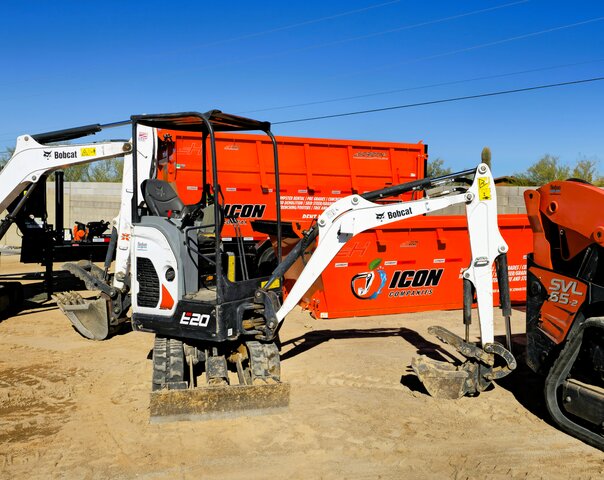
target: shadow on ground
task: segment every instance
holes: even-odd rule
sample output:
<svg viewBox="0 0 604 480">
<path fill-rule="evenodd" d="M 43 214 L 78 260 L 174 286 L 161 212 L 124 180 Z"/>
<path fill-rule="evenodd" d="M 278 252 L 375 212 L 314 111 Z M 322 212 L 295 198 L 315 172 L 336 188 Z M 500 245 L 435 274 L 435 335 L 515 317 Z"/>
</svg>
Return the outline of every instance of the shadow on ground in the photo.
<svg viewBox="0 0 604 480">
<path fill-rule="evenodd" d="M 337 341 L 346 339 L 400 337 L 415 347 L 417 355 L 424 355 L 432 359 L 446 362 L 456 365 L 461 363 L 461 358 L 446 350 L 441 344 L 430 341 L 417 332 L 403 327 L 398 328 L 377 328 L 333 330 L 314 330 L 292 339 L 283 342 L 282 347 L 292 346 L 280 356 L 283 361 L 308 351 L 317 346 L 329 341 Z M 521 405 L 534 415 L 553 425 L 548 414 L 543 397 L 543 379 L 528 368 L 524 359 L 525 341 L 525 334 L 517 334 L 512 336 L 513 350 L 519 366 L 506 377 L 496 382 L 498 386 L 509 391 Z M 406 371 L 401 377 L 400 383 L 410 390 L 427 395 L 429 395 L 409 365 Z M 495 340 L 505 345 L 505 336 L 498 336 Z"/>
<path fill-rule="evenodd" d="M 415 347 L 417 355 L 424 355 L 434 360 L 443 361 L 457 365 L 461 363 L 460 359 L 448 351 L 439 344 L 426 339 L 416 331 L 403 327 L 397 328 L 377 328 L 333 330 L 316 330 L 308 332 L 300 336 L 286 341 L 281 344 L 282 348 L 293 344 L 293 347 L 280 355 L 282 361 L 292 358 L 309 350 L 323 343 L 333 340 L 337 341 L 346 339 L 400 337 L 405 341 Z M 408 364 L 406 372 L 401 378 L 401 384 L 413 391 L 428 395 L 427 392 Z"/>
<path fill-rule="evenodd" d="M 517 334 L 512 336 L 512 349 L 518 365 L 515 371 L 502 379 L 498 380 L 496 384 L 512 393 L 518 402 L 531 413 L 553 426 L 555 425 L 551 420 L 544 401 L 544 378 L 531 370 L 526 363 L 526 338 L 524 334 Z M 495 337 L 496 341 L 505 344 L 505 336 Z"/>
<path fill-rule="evenodd" d="M 437 360 L 448 360 L 458 361 L 458 359 L 452 355 L 438 344 L 431 342 L 427 340 L 416 332 L 401 326 L 400 328 L 379 328 L 357 329 L 329 330 L 331 329 L 309 331 L 303 335 L 288 340 L 281 343 L 281 347 L 294 346 L 281 355 L 281 360 L 287 360 L 307 351 L 323 343 L 333 340 L 342 340 L 346 339 L 400 337 L 415 347 L 418 354 L 426 355 Z"/>
</svg>

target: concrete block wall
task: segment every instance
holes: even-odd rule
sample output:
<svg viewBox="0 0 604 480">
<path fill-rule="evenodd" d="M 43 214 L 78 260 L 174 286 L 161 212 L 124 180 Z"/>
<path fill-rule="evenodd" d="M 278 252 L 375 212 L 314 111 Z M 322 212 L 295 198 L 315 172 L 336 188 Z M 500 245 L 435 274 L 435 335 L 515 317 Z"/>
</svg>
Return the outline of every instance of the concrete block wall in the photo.
<svg viewBox="0 0 604 480">
<path fill-rule="evenodd" d="M 113 183 L 69 182 L 64 184 L 64 202 L 65 206 L 64 219 L 64 226 L 70 229 L 76 221 L 85 222 L 102 220 L 110 221 L 118 214 L 120 206 L 121 184 Z M 527 189 L 535 187 L 509 187 L 497 187 L 497 196 L 499 213 L 508 214 L 527 213 L 524 204 L 523 192 Z M 54 223 L 55 215 L 54 206 L 55 184 L 49 181 L 47 185 L 48 213 L 49 223 Z M 0 240 L 0 245 L 7 246 L 19 246 L 21 242 L 16 228 L 14 225 L 4 238 Z M 457 205 L 434 213 L 434 215 L 465 215 L 465 209 L 463 205 Z"/>
<path fill-rule="evenodd" d="M 64 188 L 65 216 L 65 227 L 71 228 L 76 221 L 86 223 L 90 221 L 99 221 L 101 220 L 110 221 L 116 216 L 119 211 L 121 201 L 120 197 L 121 193 L 121 184 L 115 183 L 71 182 L 65 184 Z M 48 213 L 50 219 L 55 219 L 54 208 L 54 203 L 55 187 L 54 183 L 47 184 Z"/>
<path fill-rule="evenodd" d="M 64 227 L 71 229 L 76 221 L 86 223 L 90 221 L 98 221 L 102 220 L 111 222 L 119 211 L 121 202 L 121 183 L 65 182 L 64 187 Z M 55 224 L 55 184 L 51 182 L 46 182 L 48 223 Z M 17 228 L 13 225 L 9 231 L 0 241 L 0 246 L 20 246 L 21 240 Z"/>
<path fill-rule="evenodd" d="M 526 214 L 526 209 L 524 201 L 524 191 L 536 188 L 536 187 L 501 186 L 500 186 L 496 187 L 497 196 L 498 212 L 500 214 Z M 456 205 L 431 214 L 429 215 L 465 215 L 465 209 L 464 205 Z"/>
</svg>

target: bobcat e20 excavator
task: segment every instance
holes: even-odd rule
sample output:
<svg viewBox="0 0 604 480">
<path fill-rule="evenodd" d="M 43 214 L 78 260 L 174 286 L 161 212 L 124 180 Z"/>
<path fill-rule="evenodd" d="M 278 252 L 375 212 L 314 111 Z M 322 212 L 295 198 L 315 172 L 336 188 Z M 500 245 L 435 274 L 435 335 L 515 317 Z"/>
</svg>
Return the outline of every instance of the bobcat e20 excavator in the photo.
<svg viewBox="0 0 604 480">
<path fill-rule="evenodd" d="M 132 315 L 133 330 L 155 333 L 151 406 L 151 421 L 217 417 L 239 412 L 258 412 L 286 406 L 289 401 L 289 386 L 281 381 L 278 336 L 283 320 L 344 245 L 358 233 L 460 203 L 466 205 L 472 260 L 464 275 L 466 339 L 436 326 L 431 331 L 468 359 L 458 367 L 420 357 L 414 361 L 413 368 L 431 394 L 451 398 L 483 391 L 492 381 L 510 373 L 517 366 L 510 351 L 494 340 L 493 315 L 493 264 L 496 263 L 504 317 L 511 314 L 507 281 L 507 246 L 498 229 L 495 186 L 488 165 L 437 178 L 430 178 L 342 198 L 327 208 L 284 259 L 281 250 L 283 231 L 294 229 L 282 224 L 280 213 L 280 190 L 277 146 L 269 124 L 215 111 L 204 113 L 193 112 L 132 116 L 131 121 L 133 130 L 132 227 L 130 235 Z M 257 224 L 255 228 L 276 237 L 276 257 L 273 264 L 259 261 L 265 256 L 244 248 L 240 237 L 230 242 L 222 241 L 221 230 L 226 220 L 217 162 L 215 132 L 246 131 L 264 131 L 273 142 L 276 219 L 274 224 Z M 141 127 L 201 132 L 203 139 L 200 179 L 202 194 L 199 204 L 184 206 L 168 182 L 154 179 L 142 182 L 142 199 L 137 188 L 141 173 L 136 170 L 139 145 L 150 140 L 137 131 Z M 307 255 L 316 239 L 316 247 L 296 282 L 285 297 L 282 276 L 297 261 Z M 474 292 L 478 305 L 481 345 L 470 344 L 468 331 Z M 413 201 L 400 201 L 395 198 L 406 192 L 421 191 L 448 185 L 450 189 Z"/>
<path fill-rule="evenodd" d="M 587 443 L 604 451 L 604 221 L 600 209 L 604 204 L 604 191 L 585 182 L 570 180 L 551 182 L 535 190 L 527 190 L 524 195 L 534 240 L 533 252 L 528 259 L 527 292 L 527 363 L 530 368 L 545 376 L 545 402 L 552 419 L 560 428 Z"/>
</svg>

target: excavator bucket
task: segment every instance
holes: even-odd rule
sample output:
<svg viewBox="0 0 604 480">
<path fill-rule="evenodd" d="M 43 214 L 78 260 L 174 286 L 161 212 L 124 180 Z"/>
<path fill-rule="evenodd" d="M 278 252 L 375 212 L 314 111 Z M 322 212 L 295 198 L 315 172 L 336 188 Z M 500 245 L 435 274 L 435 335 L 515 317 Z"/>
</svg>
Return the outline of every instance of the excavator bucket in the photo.
<svg viewBox="0 0 604 480">
<path fill-rule="evenodd" d="M 93 299 L 85 299 L 78 293 L 74 291 L 57 293 L 52 296 L 61 310 L 69 319 L 77 331 L 83 336 L 89 339 L 96 340 L 106 340 L 110 334 L 109 316 L 107 304 L 107 300 L 103 296 Z"/>
<path fill-rule="evenodd" d="M 475 395 L 483 391 L 490 386 L 493 380 L 503 378 L 516 368 L 516 362 L 512 354 L 500 344 L 496 343 L 487 344 L 482 348 L 465 341 L 460 337 L 441 327 L 431 327 L 427 330 L 445 343 L 450 345 L 468 360 L 459 365 L 453 365 L 449 363 L 431 359 L 425 356 L 416 357 L 412 359 L 412 368 L 430 395 L 436 398 L 449 399 L 458 399 L 465 395 Z M 505 364 L 495 366 L 496 356 L 503 360 Z"/>
<path fill-rule="evenodd" d="M 430 359 L 424 356 L 412 359 L 412 368 L 430 395 L 436 398 L 451 399 L 456 399 L 460 398 L 466 394 L 468 385 L 469 373 L 462 368 L 443 362 Z"/>
<path fill-rule="evenodd" d="M 285 411 L 289 405 L 290 389 L 290 384 L 280 382 L 271 384 L 246 385 L 205 386 L 192 389 L 174 390 L 163 390 L 151 393 L 150 408 L 150 423 L 160 423 L 174 421 L 194 421 L 198 420 L 269 414 Z"/>
</svg>

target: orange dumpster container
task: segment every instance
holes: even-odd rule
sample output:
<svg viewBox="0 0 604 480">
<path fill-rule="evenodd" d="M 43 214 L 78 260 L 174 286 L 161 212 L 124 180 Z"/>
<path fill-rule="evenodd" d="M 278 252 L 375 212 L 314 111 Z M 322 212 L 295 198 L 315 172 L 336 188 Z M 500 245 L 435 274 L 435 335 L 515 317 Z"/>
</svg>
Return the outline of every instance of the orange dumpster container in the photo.
<svg viewBox="0 0 604 480">
<path fill-rule="evenodd" d="M 289 137 L 277 137 L 280 172 L 281 214 L 284 222 L 308 223 L 339 198 L 355 193 L 361 193 L 424 178 L 427 159 L 427 147 L 421 142 L 413 144 Z M 225 215 L 236 217 L 244 237 L 254 240 L 267 237 L 252 230 L 250 220 L 275 220 L 274 173 L 272 145 L 266 135 L 230 134 L 216 134 L 218 172 L 219 180 L 225 199 Z M 202 141 L 200 134 L 165 130 L 159 130 L 159 138 L 169 135 L 174 145 L 169 153 L 169 158 L 160 168 L 159 177 L 175 184 L 179 195 L 186 205 L 196 203 L 200 198 Z M 234 227 L 227 222 L 222 235 L 227 238 L 234 236 Z M 410 194 L 401 198 L 411 199 Z"/>
<path fill-rule="evenodd" d="M 382 229 L 371 230 L 356 236 L 344 247 L 325 271 L 315 291 L 309 292 L 303 303 L 317 318 L 333 318 L 462 308 L 462 272 L 470 264 L 470 249 L 465 216 L 425 216 L 406 220 Z M 503 236 L 509 247 L 508 266 L 512 302 L 517 304 L 526 302 L 526 255 L 531 251 L 532 233 L 526 214 L 499 215 L 499 225 Z M 496 302 L 499 302 L 495 271 L 493 274 Z"/>
<path fill-rule="evenodd" d="M 462 289 L 461 272 L 469 265 L 470 253 L 465 216 L 424 216 L 362 233 L 344 247 L 301 303 L 319 318 L 378 315 L 431 310 L 457 309 L 462 307 Z M 277 137 L 279 151 L 282 219 L 295 225 L 298 230 L 307 228 L 316 216 L 339 198 L 355 193 L 362 193 L 425 177 L 427 147 L 422 143 L 411 144 L 289 137 Z M 225 199 L 226 215 L 235 217 L 245 241 L 264 241 L 267 236 L 252 229 L 251 220 L 275 220 L 274 191 L 274 169 L 271 143 L 265 135 L 217 134 L 218 175 Z M 165 155 L 166 160 L 160 167 L 158 176 L 174 183 L 185 204 L 197 203 L 201 194 L 201 136 L 194 133 L 160 130 L 160 138 L 169 135 L 173 143 Z M 499 224 L 509 248 L 508 258 L 511 298 L 514 303 L 524 303 L 526 294 L 526 256 L 532 246 L 532 233 L 526 215 L 500 215 Z M 230 219 L 222 230 L 226 242 L 236 235 Z M 287 274 L 286 287 L 296 279 L 300 266 Z M 410 201 L 411 193 L 398 198 Z"/>
</svg>

